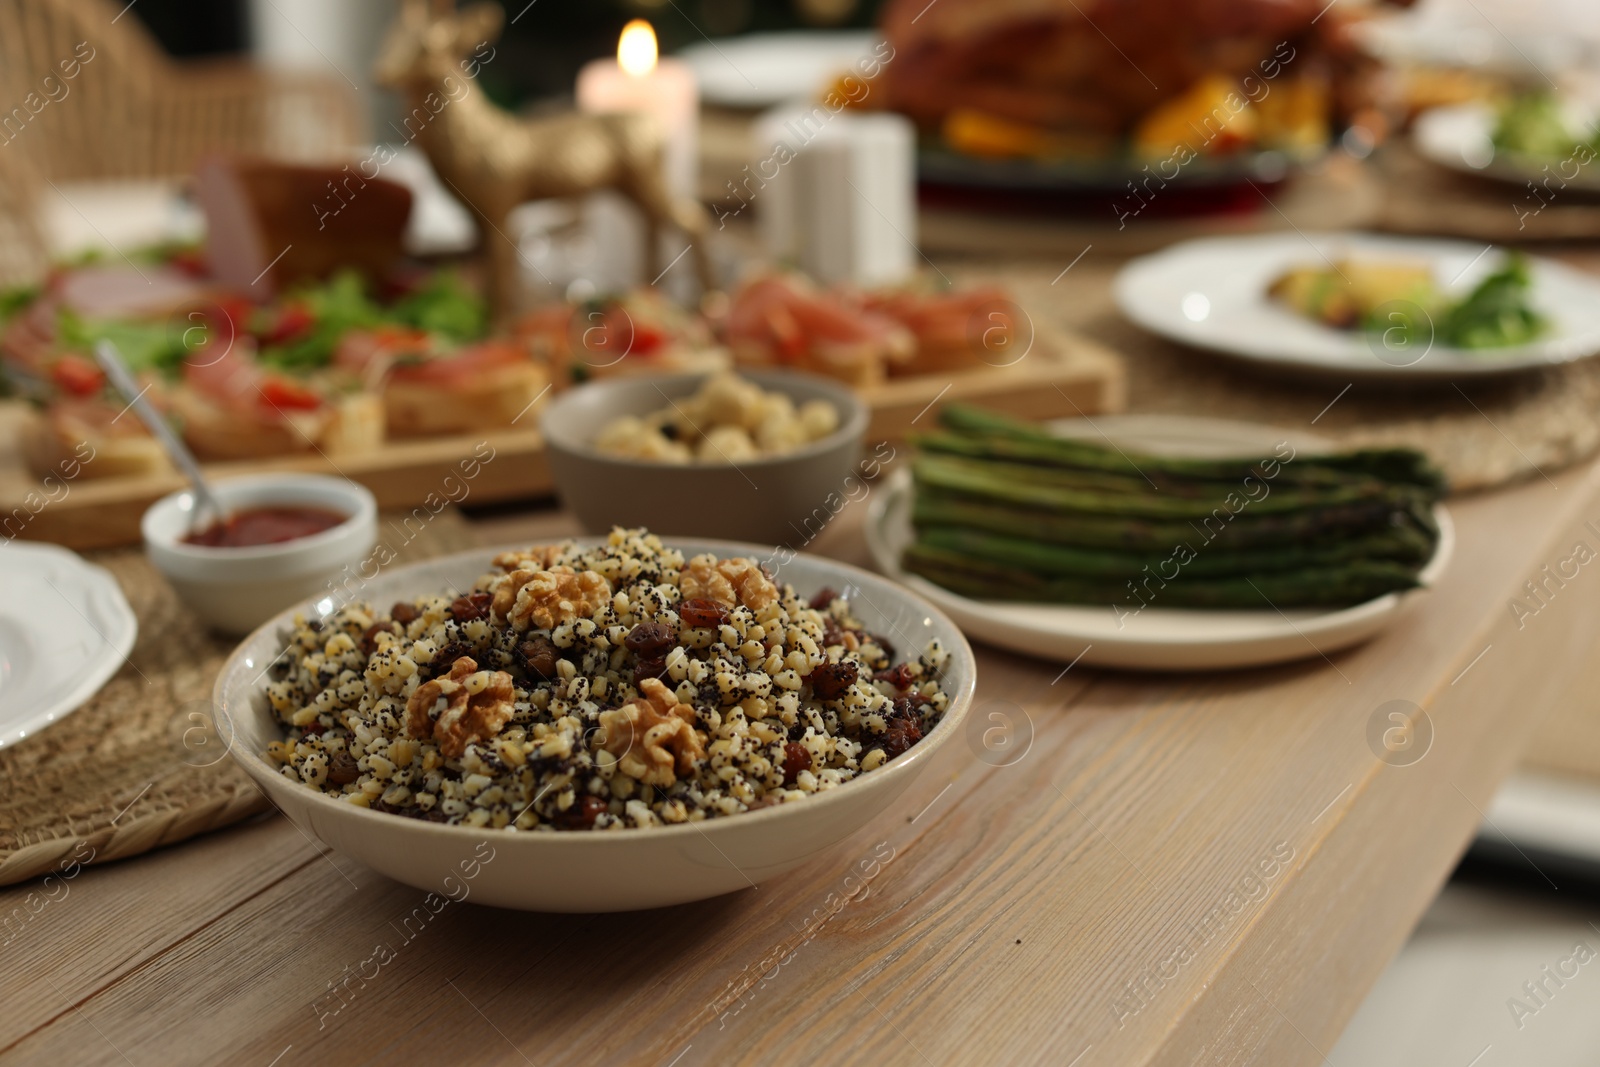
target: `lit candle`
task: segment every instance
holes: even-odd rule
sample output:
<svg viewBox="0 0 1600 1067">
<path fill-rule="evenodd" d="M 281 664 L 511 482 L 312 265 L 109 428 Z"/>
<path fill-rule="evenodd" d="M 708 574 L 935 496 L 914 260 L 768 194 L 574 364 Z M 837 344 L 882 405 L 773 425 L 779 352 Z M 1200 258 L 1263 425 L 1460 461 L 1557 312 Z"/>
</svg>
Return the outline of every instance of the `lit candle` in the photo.
<svg viewBox="0 0 1600 1067">
<path fill-rule="evenodd" d="M 694 198 L 698 188 L 698 87 L 689 65 L 669 57 L 659 58 L 654 30 L 646 20 L 636 19 L 627 24 L 619 38 L 617 58 L 593 60 L 582 68 L 575 88 L 578 109 L 591 113 L 634 111 L 652 115 L 664 136 L 666 177 L 671 191 L 678 197 Z"/>
</svg>

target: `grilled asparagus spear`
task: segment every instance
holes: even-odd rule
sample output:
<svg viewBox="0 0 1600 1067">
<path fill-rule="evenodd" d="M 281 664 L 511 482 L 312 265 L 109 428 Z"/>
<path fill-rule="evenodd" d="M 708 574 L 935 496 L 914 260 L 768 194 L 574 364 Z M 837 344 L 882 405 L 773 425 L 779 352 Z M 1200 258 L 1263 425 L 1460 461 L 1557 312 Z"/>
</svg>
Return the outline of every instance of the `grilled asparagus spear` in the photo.
<svg viewBox="0 0 1600 1067">
<path fill-rule="evenodd" d="M 1408 449 L 1372 449 L 1321 455 L 1227 459 L 1178 458 L 1147 455 L 1133 456 L 1103 445 L 1057 437 L 1041 426 L 966 404 L 953 403 L 941 410 L 941 423 L 955 434 L 925 436 L 916 443 L 949 451 L 964 449 L 971 454 L 1083 468 L 1150 479 L 1160 485 L 1164 479 L 1204 479 L 1239 482 L 1270 459 L 1279 461 L 1274 479 L 1283 484 L 1325 484 L 1341 475 L 1362 475 L 1441 493 L 1445 487 L 1442 476 L 1421 453 Z M 953 442 L 959 434 L 978 442 L 979 446 Z"/>
<path fill-rule="evenodd" d="M 1166 552 L 1185 541 L 1197 545 L 1217 539 L 1218 547 L 1235 551 L 1260 546 L 1313 545 L 1399 526 L 1418 532 L 1431 541 L 1435 533 L 1431 510 L 1420 502 L 1399 510 L 1387 500 L 1372 500 L 1278 514 L 1259 514 L 1246 509 L 1224 525 L 1211 521 L 1168 521 L 1055 512 L 1000 505 L 995 502 L 948 492 L 933 486 L 920 486 L 915 495 L 911 522 L 918 527 L 957 526 L 1055 544 L 1124 550 Z"/>
<path fill-rule="evenodd" d="M 905 568 L 959 594 L 976 599 L 1089 604 L 1105 604 L 1127 612 L 1148 606 L 1253 609 L 1352 604 L 1419 585 L 1412 568 L 1386 561 L 1360 561 L 1314 571 L 1290 571 L 1250 576 L 1204 578 L 1185 575 L 1163 584 L 1159 581 L 1134 583 L 1127 580 L 1045 577 L 916 543 L 907 549 L 903 561 Z"/>
<path fill-rule="evenodd" d="M 1203 459 L 1129 455 L 1118 448 L 1054 437 L 1046 429 L 958 403 L 943 409 L 945 431 L 914 436 L 923 451 L 914 461 L 916 542 L 904 552 L 905 567 L 965 595 L 986 599 L 1103 603 L 1129 611 L 1158 601 L 1164 606 L 1254 608 L 1352 603 L 1417 585 L 1416 572 L 1433 553 L 1438 536 L 1431 509 L 1444 483 L 1420 453 L 1399 449 L 1298 456 L 1283 450 L 1264 458 Z"/>
<path fill-rule="evenodd" d="M 932 486 L 976 497 L 998 500 L 1017 505 L 1061 512 L 1172 520 L 1201 520 L 1221 509 L 1224 517 L 1250 508 L 1260 514 L 1273 514 L 1376 500 L 1385 500 L 1400 510 L 1418 498 L 1420 490 L 1363 479 L 1326 487 L 1283 487 L 1268 490 L 1263 484 L 1261 497 L 1251 499 L 1242 487 L 1225 490 L 1220 486 L 1210 497 L 1180 497 L 1172 494 L 1111 492 L 1101 489 L 1072 487 L 1068 478 L 1052 484 L 1047 475 L 1019 476 L 1013 465 L 939 455 L 922 455 L 913 460 L 914 477 L 920 486 Z"/>
<path fill-rule="evenodd" d="M 1344 564 L 1366 560 L 1391 562 L 1404 566 L 1420 566 L 1432 553 L 1432 544 L 1417 531 L 1395 528 L 1318 547 L 1284 547 L 1229 551 L 1221 548 L 1209 549 L 1194 537 L 1156 553 L 1136 553 L 1065 547 L 954 527 L 933 527 L 920 530 L 918 544 L 1026 572 L 1047 576 L 1123 579 L 1154 575 L 1168 579 L 1237 576 L 1334 569 Z"/>
</svg>

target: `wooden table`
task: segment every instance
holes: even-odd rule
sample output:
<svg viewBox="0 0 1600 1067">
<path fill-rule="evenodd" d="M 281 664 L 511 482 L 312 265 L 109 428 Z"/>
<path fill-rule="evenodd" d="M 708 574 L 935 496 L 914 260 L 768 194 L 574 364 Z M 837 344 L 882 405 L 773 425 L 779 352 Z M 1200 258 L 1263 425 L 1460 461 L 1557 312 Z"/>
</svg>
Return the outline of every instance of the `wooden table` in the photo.
<svg viewBox="0 0 1600 1067">
<path fill-rule="evenodd" d="M 977 716 L 995 725 L 990 747 L 951 745 L 895 809 L 823 857 L 780 879 L 716 900 L 641 914 L 547 917 L 452 903 L 423 926 L 401 924 L 424 896 L 316 846 L 278 816 L 143 857 L 78 874 L 0 953 L 8 1009 L 0 1017 L 0 1059 L 47 1064 L 480 1062 L 518 1064 L 1048 1063 L 1066 1065 L 1317 1063 L 1450 871 L 1545 708 L 1591 697 L 1582 669 L 1600 633 L 1600 575 L 1585 567 L 1519 620 L 1507 606 L 1542 569 L 1569 556 L 1575 541 L 1600 542 L 1583 524 L 1600 518 L 1600 468 L 1588 467 L 1454 505 L 1460 543 L 1449 575 L 1384 637 L 1359 649 L 1280 668 L 1209 676 L 1130 676 L 1038 662 L 981 647 Z M 1426 708 L 1434 738 L 1424 758 L 1406 767 L 1380 761 L 1368 739 L 1377 708 L 1399 698 Z M 482 521 L 485 541 L 532 540 L 571 528 L 561 514 Z M 862 563 L 861 504 L 849 506 L 815 549 Z M 0 915 L 10 912 L 32 886 L 0 891 Z"/>
</svg>

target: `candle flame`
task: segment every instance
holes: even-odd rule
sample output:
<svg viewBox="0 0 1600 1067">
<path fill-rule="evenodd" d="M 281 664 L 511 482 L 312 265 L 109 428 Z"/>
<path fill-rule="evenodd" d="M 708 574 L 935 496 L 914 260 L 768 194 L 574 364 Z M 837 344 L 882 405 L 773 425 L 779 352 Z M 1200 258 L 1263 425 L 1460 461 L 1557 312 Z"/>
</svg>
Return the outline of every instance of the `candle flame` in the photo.
<svg viewBox="0 0 1600 1067">
<path fill-rule="evenodd" d="M 617 52 L 619 65 L 630 76 L 641 77 L 650 73 L 657 66 L 658 48 L 656 36 L 649 22 L 642 19 L 634 19 L 625 26 L 619 39 Z"/>
</svg>

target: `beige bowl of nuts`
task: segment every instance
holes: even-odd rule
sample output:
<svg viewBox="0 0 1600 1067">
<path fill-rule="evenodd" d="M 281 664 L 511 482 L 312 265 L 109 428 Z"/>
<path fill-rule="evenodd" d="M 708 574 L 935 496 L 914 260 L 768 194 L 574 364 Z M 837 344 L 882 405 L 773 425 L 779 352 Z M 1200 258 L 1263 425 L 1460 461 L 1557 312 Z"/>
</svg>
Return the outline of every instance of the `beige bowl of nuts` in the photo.
<svg viewBox="0 0 1600 1067">
<path fill-rule="evenodd" d="M 590 383 L 569 391 L 546 408 L 542 424 L 550 463 L 562 499 L 590 533 L 618 527 L 646 526 L 664 535 L 713 537 L 800 548 L 837 509 L 828 499 L 847 497 L 868 424 L 868 408 L 849 388 L 829 379 L 800 373 L 743 371 L 738 374 L 633 377 Z"/>
</svg>

